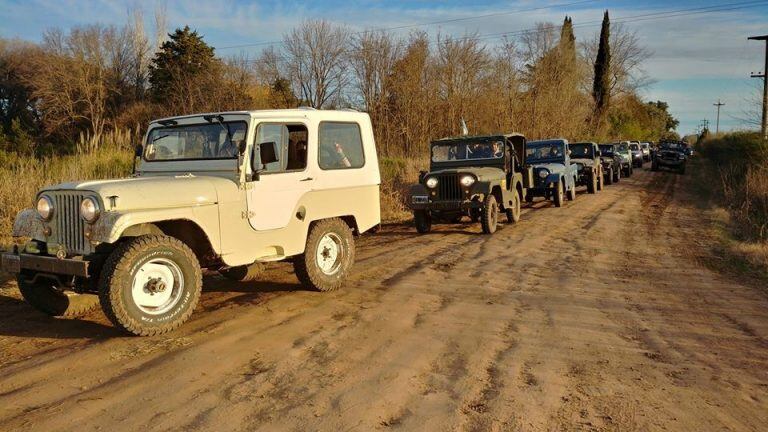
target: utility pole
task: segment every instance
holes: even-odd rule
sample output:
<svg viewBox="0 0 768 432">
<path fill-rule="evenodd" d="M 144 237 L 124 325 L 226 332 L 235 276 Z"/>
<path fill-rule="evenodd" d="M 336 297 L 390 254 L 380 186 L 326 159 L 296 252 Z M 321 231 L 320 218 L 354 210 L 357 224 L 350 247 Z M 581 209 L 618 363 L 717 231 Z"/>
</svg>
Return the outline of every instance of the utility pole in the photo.
<svg viewBox="0 0 768 432">
<path fill-rule="evenodd" d="M 763 94 L 761 131 L 764 140 L 768 139 L 768 35 L 763 35 L 761 36 L 757 36 L 749 37 L 748 40 L 757 40 L 765 42 L 765 57 L 764 61 L 765 63 L 763 72 L 758 74 L 752 73 L 751 78 L 763 78 Z"/>
<path fill-rule="evenodd" d="M 721 107 L 725 105 L 725 103 L 722 103 L 720 99 L 718 99 L 718 103 L 712 104 L 717 107 L 717 111 L 716 130 L 716 136 L 720 135 L 719 134 L 720 111 Z"/>
</svg>

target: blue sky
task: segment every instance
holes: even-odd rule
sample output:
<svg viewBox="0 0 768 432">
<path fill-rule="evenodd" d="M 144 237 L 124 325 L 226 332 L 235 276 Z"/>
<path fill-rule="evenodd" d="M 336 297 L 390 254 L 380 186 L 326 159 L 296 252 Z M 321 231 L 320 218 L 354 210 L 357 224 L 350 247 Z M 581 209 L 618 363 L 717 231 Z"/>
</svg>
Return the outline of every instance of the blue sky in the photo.
<svg viewBox="0 0 768 432">
<path fill-rule="evenodd" d="M 732 5 L 733 10 L 687 15 L 661 19 L 653 15 L 646 20 L 625 23 L 654 54 L 643 66 L 654 83 L 642 91 L 646 99 L 667 101 L 673 114 L 681 120 L 680 133 L 691 133 L 704 118 L 710 119 L 714 128 L 715 108 L 712 104 L 719 98 L 726 103 L 721 116 L 721 130 L 744 128 L 750 126 L 743 121 L 746 112 L 754 109 L 754 96 L 759 89 L 757 80 L 749 79 L 750 72 L 763 70 L 764 45 L 758 42 L 747 42 L 747 36 L 768 33 L 768 1 L 729 0 L 679 1 L 587 1 L 570 0 L 474 1 L 340 1 L 257 1 L 235 0 L 202 1 L 162 0 L 143 1 L 91 0 L 0 0 L 0 37 L 38 41 L 43 30 L 55 26 L 63 28 L 90 23 L 123 24 L 131 7 L 144 9 L 149 29 L 153 11 L 163 4 L 167 12 L 169 29 L 187 24 L 199 30 L 212 46 L 222 47 L 280 40 L 282 34 L 306 18 L 323 18 L 357 29 L 394 27 L 457 19 L 462 20 L 436 25 L 418 26 L 396 30 L 404 34 L 415 29 L 459 35 L 471 33 L 490 34 L 531 28 L 537 22 L 561 22 L 566 13 L 574 18 L 577 39 L 592 38 L 599 29 L 598 25 L 578 26 L 601 19 L 603 9 L 610 9 L 612 19 L 718 5 Z M 257 53 L 263 46 L 218 50 L 219 54 Z M 496 44 L 500 39 L 486 39 L 488 45 Z M 489 14 L 497 15 L 471 19 L 462 19 Z"/>
</svg>

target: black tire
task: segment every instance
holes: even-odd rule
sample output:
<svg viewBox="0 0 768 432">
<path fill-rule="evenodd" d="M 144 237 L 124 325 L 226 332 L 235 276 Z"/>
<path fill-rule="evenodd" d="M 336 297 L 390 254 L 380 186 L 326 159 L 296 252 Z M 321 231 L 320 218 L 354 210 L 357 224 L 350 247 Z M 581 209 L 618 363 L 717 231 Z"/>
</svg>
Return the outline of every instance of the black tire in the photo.
<svg viewBox="0 0 768 432">
<path fill-rule="evenodd" d="M 310 229 L 307 239 L 304 253 L 294 259 L 294 270 L 299 280 L 305 287 L 324 292 L 336 290 L 342 286 L 351 269 L 355 259 L 355 246 L 352 231 L 344 221 L 338 218 L 332 218 L 315 222 Z M 326 238 L 338 248 L 336 256 L 330 255 L 326 258 L 334 260 L 329 263 L 332 267 L 325 271 L 317 260 L 318 252 L 324 255 L 328 251 L 324 243 Z M 326 252 L 321 252 L 322 248 L 326 248 Z"/>
<path fill-rule="evenodd" d="M 571 189 L 568 190 L 566 194 L 568 200 L 571 201 L 575 201 L 577 194 L 575 180 L 574 183 Z"/>
<path fill-rule="evenodd" d="M 614 180 L 614 173 L 613 168 L 609 168 L 609 170 L 607 175 L 605 178 L 605 184 L 608 185 L 612 185 Z"/>
<path fill-rule="evenodd" d="M 614 180 L 613 178 L 614 183 L 616 183 L 620 182 L 622 174 L 622 170 L 620 165 L 619 168 L 619 169 L 614 171 Z"/>
<path fill-rule="evenodd" d="M 238 282 L 249 282 L 258 280 L 264 271 L 264 265 L 261 263 L 251 263 L 253 264 L 219 269 L 219 273 L 227 279 Z"/>
<path fill-rule="evenodd" d="M 97 295 L 85 293 L 66 292 L 56 288 L 53 280 L 42 278 L 38 278 L 36 282 L 32 282 L 33 274 L 22 273 L 17 276 L 17 282 L 20 293 L 26 302 L 36 309 L 48 315 L 63 318 L 78 318 L 86 315 L 99 307 L 99 299 Z"/>
<path fill-rule="evenodd" d="M 597 191 L 598 186 L 597 184 L 598 182 L 597 177 L 594 173 L 590 175 L 589 183 L 587 185 L 587 192 L 590 194 L 595 194 Z"/>
<path fill-rule="evenodd" d="M 553 193 L 553 201 L 555 206 L 558 207 L 562 207 L 564 202 L 563 182 L 559 181 L 555 187 L 555 191 Z"/>
<path fill-rule="evenodd" d="M 484 200 L 481 218 L 481 225 L 484 234 L 493 234 L 497 229 L 499 213 L 499 208 L 497 200 L 493 194 L 488 194 Z"/>
<path fill-rule="evenodd" d="M 202 273 L 197 257 L 188 246 L 176 238 L 160 235 L 146 235 L 127 240 L 116 248 L 109 256 L 99 278 L 99 296 L 103 310 L 112 323 L 121 330 L 140 336 L 152 336 L 166 333 L 177 328 L 190 317 L 198 303 L 202 287 Z M 167 263 L 171 263 L 176 267 L 169 271 L 184 280 L 183 284 L 174 284 L 171 293 L 177 300 L 170 299 L 166 310 L 150 312 L 151 307 L 138 305 L 133 292 L 133 283 L 144 265 L 151 264 L 157 265 L 160 259 L 166 263 L 166 270 L 172 268 Z M 158 290 L 158 294 L 164 293 L 169 287 L 151 287 Z"/>
<path fill-rule="evenodd" d="M 507 222 L 512 224 L 516 223 L 520 220 L 521 212 L 521 200 L 517 192 L 513 192 L 513 197 L 511 207 L 506 209 Z"/>
<path fill-rule="evenodd" d="M 425 210 L 414 210 L 414 222 L 418 233 L 424 234 L 430 232 L 432 223 L 431 222 L 431 215 Z"/>
</svg>

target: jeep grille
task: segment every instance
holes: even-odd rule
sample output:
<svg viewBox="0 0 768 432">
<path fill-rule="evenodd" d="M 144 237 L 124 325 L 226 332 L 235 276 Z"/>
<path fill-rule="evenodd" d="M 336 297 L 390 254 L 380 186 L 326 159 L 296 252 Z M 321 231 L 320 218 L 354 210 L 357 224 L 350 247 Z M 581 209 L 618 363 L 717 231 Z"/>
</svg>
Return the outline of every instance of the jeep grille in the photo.
<svg viewBox="0 0 768 432">
<path fill-rule="evenodd" d="M 50 241 L 63 245 L 70 254 L 87 254 L 92 252 L 92 248 L 84 233 L 85 223 L 80 216 L 80 204 L 86 195 L 80 192 L 59 191 L 48 194 L 54 200 L 54 212 L 52 224 L 54 228 Z"/>
<path fill-rule="evenodd" d="M 462 200 L 462 190 L 459 183 L 459 178 L 457 174 L 442 174 L 438 176 L 438 200 Z"/>
</svg>

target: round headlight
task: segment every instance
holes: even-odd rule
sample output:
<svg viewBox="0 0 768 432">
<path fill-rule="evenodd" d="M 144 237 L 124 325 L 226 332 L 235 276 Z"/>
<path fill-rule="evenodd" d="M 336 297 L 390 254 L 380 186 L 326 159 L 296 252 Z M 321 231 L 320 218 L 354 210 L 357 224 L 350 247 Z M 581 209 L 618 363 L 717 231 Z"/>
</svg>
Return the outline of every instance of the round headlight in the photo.
<svg viewBox="0 0 768 432">
<path fill-rule="evenodd" d="M 53 204 L 50 198 L 46 196 L 43 196 L 38 199 L 36 206 L 36 209 L 39 215 L 42 219 L 47 221 L 52 218 L 54 209 Z"/>
<path fill-rule="evenodd" d="M 425 183 L 428 188 L 434 188 L 437 186 L 438 182 L 437 178 L 433 177 L 428 177 L 430 178 L 427 178 Z"/>
<path fill-rule="evenodd" d="M 86 198 L 81 202 L 80 209 L 80 213 L 82 218 L 87 222 L 92 223 L 97 220 L 100 214 L 100 209 L 97 201 L 92 198 Z"/>
<path fill-rule="evenodd" d="M 538 172 L 538 176 L 542 179 L 544 179 L 549 175 L 549 171 L 545 169 L 543 169 Z"/>
<path fill-rule="evenodd" d="M 466 175 L 461 177 L 460 182 L 464 187 L 469 187 L 473 184 L 474 184 L 476 180 L 474 176 L 470 175 Z"/>
</svg>

